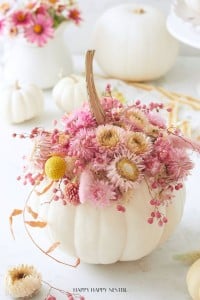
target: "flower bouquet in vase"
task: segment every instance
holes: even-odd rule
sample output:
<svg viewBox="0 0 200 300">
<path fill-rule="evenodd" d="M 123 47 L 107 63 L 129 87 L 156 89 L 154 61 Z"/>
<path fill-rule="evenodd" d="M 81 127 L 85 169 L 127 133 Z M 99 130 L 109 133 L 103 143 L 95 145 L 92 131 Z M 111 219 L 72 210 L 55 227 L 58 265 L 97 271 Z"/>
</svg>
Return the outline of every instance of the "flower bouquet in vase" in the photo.
<svg viewBox="0 0 200 300">
<path fill-rule="evenodd" d="M 13 1 L 13 4 L 4 3 L 0 5 L 0 33 L 6 38 L 4 75 L 6 80 L 12 82 L 18 80 L 19 82 L 35 84 L 42 88 L 49 88 L 55 85 L 58 80 L 60 75 L 67 75 L 71 73 L 73 68 L 71 55 L 64 37 L 65 30 L 70 22 L 74 22 L 75 24 L 79 24 L 81 20 L 81 15 L 73 0 L 65 1 L 58 0 L 54 1 L 46 0 L 38 0 L 34 1 L 19 2 Z"/>
<path fill-rule="evenodd" d="M 79 109 L 70 114 L 64 115 L 61 121 L 61 127 L 57 126 L 51 132 L 41 128 L 34 128 L 28 136 L 34 143 L 34 147 L 31 157 L 28 157 L 25 172 L 21 178 L 24 184 L 30 183 L 34 187 L 25 207 L 25 211 L 30 209 L 36 213 L 36 221 L 25 221 L 27 228 L 43 225 L 47 228 L 50 239 L 54 245 L 59 245 L 60 249 L 84 262 L 95 264 L 109 264 L 118 261 L 127 261 L 140 259 L 148 254 L 162 243 L 167 240 L 176 227 L 182 216 L 185 198 L 184 182 L 193 167 L 188 151 L 192 150 L 200 152 L 200 145 L 183 136 L 178 129 L 167 126 L 162 116 L 162 111 L 170 111 L 161 104 L 152 102 L 148 105 L 142 104 L 138 99 L 133 105 L 124 105 L 110 94 L 99 100 L 94 84 L 92 66 L 94 51 L 88 51 L 86 55 L 86 78 L 89 100 Z"/>
</svg>

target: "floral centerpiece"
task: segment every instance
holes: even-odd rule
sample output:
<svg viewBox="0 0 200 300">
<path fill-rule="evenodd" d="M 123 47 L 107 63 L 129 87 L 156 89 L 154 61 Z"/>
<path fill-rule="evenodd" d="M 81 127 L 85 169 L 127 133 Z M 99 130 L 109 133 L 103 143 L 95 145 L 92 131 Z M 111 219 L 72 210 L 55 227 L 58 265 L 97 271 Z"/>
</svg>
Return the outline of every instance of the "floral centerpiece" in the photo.
<svg viewBox="0 0 200 300">
<path fill-rule="evenodd" d="M 14 0 L 12 4 L 5 2 L 0 5 L 0 34 L 5 34 L 11 37 L 21 35 L 25 38 L 28 42 L 33 43 L 40 47 L 45 45 L 49 39 L 53 38 L 55 30 L 64 22 L 73 22 L 78 25 L 82 19 L 81 14 L 74 0 L 37 0 L 35 1 L 26 1 L 22 2 Z"/>
<path fill-rule="evenodd" d="M 80 223 L 84 253 L 90 253 L 90 247 L 94 248 L 95 239 L 87 245 L 87 241 L 95 234 L 88 231 L 93 229 L 88 227 L 90 216 L 96 226 L 94 214 L 97 219 L 101 217 L 103 223 L 100 227 L 102 232 L 101 242 L 110 230 L 116 230 L 116 237 L 112 236 L 112 244 L 115 239 L 119 239 L 119 245 L 123 244 L 124 234 L 130 241 L 130 255 L 123 254 L 122 260 L 134 259 L 143 256 L 150 251 L 148 247 L 152 250 L 161 239 L 163 227 L 167 226 L 167 221 L 172 228 L 178 221 L 176 214 L 181 214 L 184 182 L 190 173 L 194 165 L 190 158 L 188 150 L 200 151 L 200 146 L 182 135 L 180 131 L 175 128 L 168 128 L 161 114 L 162 110 L 170 111 L 163 104 L 151 102 L 149 105 L 143 104 L 138 100 L 133 105 L 124 105 L 110 94 L 99 100 L 95 91 L 91 66 L 91 62 L 94 52 L 88 52 L 86 74 L 90 102 L 85 104 L 78 110 L 68 115 L 64 115 L 61 121 L 61 127 L 57 127 L 51 131 L 40 128 L 34 128 L 28 136 L 34 143 L 34 147 L 31 157 L 28 157 L 24 175 L 18 178 L 22 180 L 24 184 L 30 183 L 34 188 L 36 197 L 40 203 L 37 207 L 48 205 L 52 205 L 50 212 L 46 218 L 50 215 L 49 225 L 53 231 L 55 227 L 54 241 L 62 238 L 57 226 L 58 219 L 63 217 L 63 226 L 60 231 L 67 230 L 70 240 L 74 226 Z M 134 247 L 139 248 L 131 242 L 135 232 L 141 232 L 140 240 L 144 239 L 140 253 L 134 256 Z M 76 208 L 78 216 L 83 209 L 84 218 L 80 220 L 72 221 Z M 173 206 L 173 202 L 178 203 L 178 208 L 173 208 L 174 212 L 170 212 L 168 221 L 169 206 Z M 77 253 L 81 256 L 79 246 L 76 237 L 73 247 L 78 247 Z M 108 251 L 107 246 L 109 236 L 107 235 L 103 251 Z M 120 215 L 125 215 L 126 229 L 121 232 L 124 226 L 124 220 Z M 90 261 L 89 257 L 85 260 L 87 254 L 83 254 L 83 260 Z M 149 231 L 151 242 L 145 242 L 148 238 Z M 83 232 L 86 225 L 88 235 Z M 152 245 L 152 239 L 158 241 Z M 109 263 L 116 259 L 110 258 Z M 63 239 L 68 238 L 67 233 Z M 66 216 L 63 215 L 66 209 Z M 129 252 L 125 247 L 125 252 Z M 28 137 L 21 135 L 22 138 Z M 115 247 L 110 245 L 111 249 Z"/>
<path fill-rule="evenodd" d="M 73 23 L 79 25 L 82 19 L 80 11 L 77 4 L 74 0 L 38 0 L 34 1 L 13 1 L 6 3 L 0 4 L 0 34 L 5 40 L 5 61 L 4 76 L 7 81 L 12 82 L 17 80 L 19 82 L 35 84 L 42 88 L 51 88 L 59 80 L 59 76 L 69 75 L 73 69 L 72 59 L 69 48 L 65 39 L 64 35 L 67 24 Z"/>
</svg>

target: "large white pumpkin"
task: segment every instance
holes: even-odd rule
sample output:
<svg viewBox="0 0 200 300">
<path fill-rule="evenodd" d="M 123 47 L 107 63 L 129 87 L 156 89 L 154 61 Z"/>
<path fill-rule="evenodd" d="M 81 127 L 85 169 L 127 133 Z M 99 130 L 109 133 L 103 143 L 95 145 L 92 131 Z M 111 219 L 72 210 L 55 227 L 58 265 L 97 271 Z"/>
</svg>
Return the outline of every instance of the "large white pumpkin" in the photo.
<svg viewBox="0 0 200 300">
<path fill-rule="evenodd" d="M 161 227 L 155 222 L 155 224 L 149 224 L 147 220 L 152 210 L 152 206 L 148 203 L 151 199 L 147 185 L 143 182 L 139 188 L 124 195 L 123 204 L 126 208 L 126 212 L 120 212 L 116 210 L 116 205 L 108 207 L 102 208 L 89 204 L 82 204 L 77 206 L 71 205 L 64 206 L 61 202 L 55 201 L 48 201 L 52 198 L 52 193 L 48 192 L 39 197 L 36 193 L 32 194 L 29 204 L 33 210 L 37 211 L 41 220 L 46 221 L 50 237 L 52 242 L 60 242 L 60 248 L 68 254 L 78 258 L 83 262 L 95 264 L 110 264 L 119 261 L 128 261 L 140 259 L 150 253 L 162 243 L 167 240 L 178 224 L 182 216 L 185 196 L 185 189 L 177 190 L 173 203 L 166 208 L 162 207 L 162 211 L 167 217 L 169 222 Z"/>
<path fill-rule="evenodd" d="M 185 2 L 189 8 L 190 8 L 198 13 L 200 13 L 200 0 L 185 0 Z"/>
<path fill-rule="evenodd" d="M 200 259 L 197 259 L 190 267 L 187 274 L 186 279 L 188 289 L 189 293 L 193 300 L 200 300 Z"/>
<path fill-rule="evenodd" d="M 96 51 L 95 57 L 99 65 L 104 72 L 110 76 L 126 80 L 135 81 L 143 81 L 155 79 L 165 74 L 173 65 L 178 53 L 178 43 L 168 32 L 166 28 L 166 21 L 164 15 L 156 8 L 147 5 L 130 3 L 132 4 L 124 4 L 110 9 L 103 14 L 97 21 L 93 35 L 93 47 Z"/>
</svg>

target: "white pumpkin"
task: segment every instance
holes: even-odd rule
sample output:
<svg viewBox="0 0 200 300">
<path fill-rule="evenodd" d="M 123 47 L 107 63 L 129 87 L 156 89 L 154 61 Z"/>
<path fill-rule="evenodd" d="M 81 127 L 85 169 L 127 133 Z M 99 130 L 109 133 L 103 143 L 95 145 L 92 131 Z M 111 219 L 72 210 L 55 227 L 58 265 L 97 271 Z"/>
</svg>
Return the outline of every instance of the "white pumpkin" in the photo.
<svg viewBox="0 0 200 300">
<path fill-rule="evenodd" d="M 156 79 L 165 74 L 173 65 L 178 53 L 178 43 L 168 32 L 166 28 L 166 21 L 164 15 L 156 8 L 147 5 L 130 3 L 132 4 L 124 4 L 110 9 L 101 16 L 97 22 L 93 34 L 93 47 L 96 51 L 95 57 L 98 64 L 103 71 L 110 76 L 125 80 L 136 81 L 143 81 Z"/>
<path fill-rule="evenodd" d="M 190 267 L 187 274 L 186 280 L 189 293 L 193 300 L 200 300 L 200 259 L 199 259 L 195 261 Z"/>
<path fill-rule="evenodd" d="M 43 111 L 44 101 L 44 96 L 42 90 L 36 86 L 31 84 L 24 84 L 20 85 L 17 83 L 3 88 L 1 92 L 0 111 L 2 116 L 10 123 L 21 123 L 25 121 L 29 120 L 40 115 Z"/>
<path fill-rule="evenodd" d="M 95 264 L 108 264 L 120 261 L 127 261 L 140 259 L 148 254 L 162 243 L 167 240 L 179 222 L 182 215 L 185 196 L 185 189 L 177 190 L 173 203 L 166 208 L 163 207 L 162 212 L 168 217 L 168 222 L 161 227 L 156 224 L 149 224 L 147 220 L 152 210 L 152 208 L 149 202 L 151 198 L 147 185 L 142 182 L 139 188 L 124 195 L 123 204 L 127 209 L 124 213 L 116 210 L 116 205 L 103 208 L 98 208 L 93 205 L 87 204 L 82 204 L 77 206 L 71 205 L 64 205 L 58 201 L 48 201 L 53 197 L 50 191 L 41 196 L 33 193 L 29 201 L 30 207 L 39 213 L 39 218 L 47 222 L 49 232 L 52 242 L 61 242 L 60 248 L 68 254 L 78 258 L 83 262 Z"/>
<path fill-rule="evenodd" d="M 193 10 L 199 13 L 200 13 L 200 0 L 185 0 L 186 5 Z"/>
<path fill-rule="evenodd" d="M 66 112 L 70 112 L 80 107 L 83 103 L 87 101 L 88 96 L 87 95 L 86 83 L 85 78 L 82 77 L 77 75 L 70 75 L 72 76 L 65 77 L 60 80 L 55 86 L 53 90 L 53 98 L 57 106 L 62 110 Z"/>
</svg>

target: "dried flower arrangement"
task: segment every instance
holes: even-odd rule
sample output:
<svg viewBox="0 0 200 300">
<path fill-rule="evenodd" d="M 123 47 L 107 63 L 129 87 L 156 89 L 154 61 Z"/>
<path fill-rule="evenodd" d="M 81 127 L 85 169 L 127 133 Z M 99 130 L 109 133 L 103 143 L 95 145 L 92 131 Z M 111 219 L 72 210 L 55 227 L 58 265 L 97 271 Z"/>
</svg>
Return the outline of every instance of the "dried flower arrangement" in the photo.
<svg viewBox="0 0 200 300">
<path fill-rule="evenodd" d="M 162 206 L 167 207 L 173 200 L 175 191 L 183 188 L 184 181 L 188 176 L 194 165 L 190 158 L 188 150 L 200 152 L 200 145 L 183 136 L 180 130 L 173 128 L 167 128 L 165 121 L 161 115 L 161 110 L 171 111 L 162 104 L 152 102 L 148 105 L 143 104 L 138 100 L 132 105 L 128 106 L 113 98 L 108 88 L 108 95 L 100 101 L 95 93 L 91 62 L 95 51 L 89 51 L 86 75 L 90 104 L 86 103 L 78 110 L 68 115 L 64 115 L 61 121 L 61 128 L 56 128 L 50 131 L 40 128 L 34 128 L 29 135 L 20 134 L 21 138 L 30 138 L 34 143 L 34 149 L 25 167 L 23 176 L 19 177 L 25 185 L 29 183 L 34 186 L 38 196 L 50 190 L 52 194 L 51 201 L 60 201 L 65 205 L 81 205 L 87 202 L 97 207 L 105 207 L 115 204 L 116 209 L 121 212 L 125 212 L 126 210 L 122 195 L 128 194 L 130 190 L 139 188 L 141 183 L 145 182 L 148 187 L 151 199 L 149 204 L 152 208 L 151 214 L 146 221 L 150 224 L 157 222 L 160 227 L 169 220 L 162 212 Z M 44 186 L 43 190 L 37 191 L 40 184 Z"/>
<path fill-rule="evenodd" d="M 11 37 L 20 35 L 24 37 L 28 42 L 35 44 L 40 47 L 45 45 L 49 39 L 54 37 L 54 32 L 62 23 L 67 22 L 73 22 L 78 25 L 82 19 L 81 14 L 74 0 L 34 0 L 32 1 L 25 1 L 21 2 L 17 1 L 11 1 L 12 4 L 5 2 L 0 5 L 0 34 L 4 34 Z"/>
</svg>

